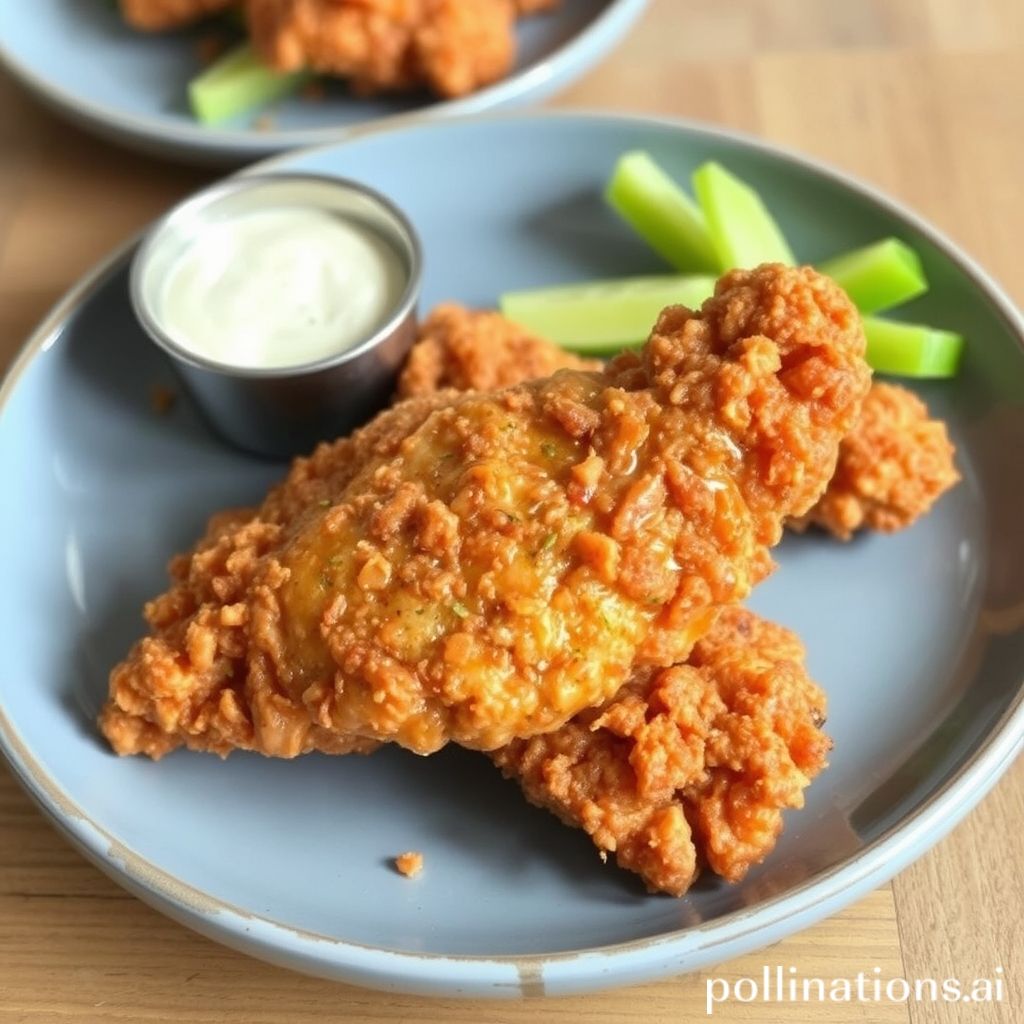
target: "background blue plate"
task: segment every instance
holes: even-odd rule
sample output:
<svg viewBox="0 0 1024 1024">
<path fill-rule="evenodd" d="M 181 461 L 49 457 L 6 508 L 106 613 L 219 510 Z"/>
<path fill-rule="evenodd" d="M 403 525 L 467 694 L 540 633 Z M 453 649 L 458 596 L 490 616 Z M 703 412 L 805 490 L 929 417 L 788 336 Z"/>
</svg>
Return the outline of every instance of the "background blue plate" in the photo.
<svg viewBox="0 0 1024 1024">
<path fill-rule="evenodd" d="M 251 114 L 212 128 L 197 123 L 187 109 L 186 86 L 200 69 L 196 41 L 211 30 L 207 27 L 156 36 L 137 33 L 124 24 L 110 0 L 34 0 L 0 3 L 0 61 L 33 92 L 80 125 L 103 136 L 152 153 L 201 162 L 237 164 L 286 149 L 327 143 L 395 121 L 445 118 L 540 101 L 581 76 L 621 38 L 646 6 L 646 0 L 564 0 L 557 11 L 523 20 L 518 30 L 519 48 L 516 68 L 508 78 L 463 99 L 440 101 L 426 95 L 369 99 L 349 97 L 342 84 L 332 87 L 323 102 L 291 98 L 268 108 L 270 124 Z"/>
<path fill-rule="evenodd" d="M 1024 438 L 1024 361 L 1021 319 L 980 271 L 925 225 L 856 185 L 762 145 L 674 124 L 574 116 L 532 116 L 420 126 L 274 161 L 274 167 L 342 174 L 365 181 L 396 199 L 414 221 L 426 245 L 425 304 L 449 298 L 487 305 L 504 289 L 660 269 L 656 259 L 601 205 L 600 187 L 621 150 L 644 146 L 681 179 L 708 156 L 725 163 L 760 188 L 802 259 L 813 260 L 894 232 L 919 251 L 934 288 L 907 313 L 965 332 L 971 341 L 961 377 L 920 389 L 935 411 L 949 420 L 965 481 L 922 523 L 898 536 L 867 535 L 846 546 L 817 535 L 785 539 L 778 573 L 755 593 L 754 608 L 798 630 L 807 643 L 811 669 L 830 694 L 829 730 L 836 742 L 831 768 L 811 787 L 806 810 L 791 814 L 776 852 L 737 887 L 704 881 L 684 900 L 645 895 L 636 879 L 600 862 L 588 840 L 532 807 L 480 756 L 453 748 L 426 760 L 391 749 L 368 758 L 305 757 L 292 762 L 178 753 L 161 763 L 113 758 L 93 728 L 109 669 L 141 631 L 140 603 L 163 587 L 166 556 L 190 544 L 212 509 L 256 500 L 283 470 L 223 447 L 183 398 L 167 418 L 151 412 L 149 388 L 174 380 L 166 363 L 133 321 L 128 306 L 124 255 L 69 297 L 35 336 L 5 385 L 0 410 L 0 560 L 8 582 L 0 590 L 6 654 L 0 680 L 0 743 L 26 786 L 87 855 L 144 899 L 209 935 L 272 960 L 328 976 L 409 991 L 478 994 L 575 991 L 706 966 L 806 925 L 885 880 L 942 834 L 985 792 L 1016 751 L 1024 728 L 1020 682 L 1024 674 L 1024 507 L 1017 463 Z M 394 875 L 387 859 L 409 848 L 425 852 L 427 870 L 413 882 Z"/>
</svg>

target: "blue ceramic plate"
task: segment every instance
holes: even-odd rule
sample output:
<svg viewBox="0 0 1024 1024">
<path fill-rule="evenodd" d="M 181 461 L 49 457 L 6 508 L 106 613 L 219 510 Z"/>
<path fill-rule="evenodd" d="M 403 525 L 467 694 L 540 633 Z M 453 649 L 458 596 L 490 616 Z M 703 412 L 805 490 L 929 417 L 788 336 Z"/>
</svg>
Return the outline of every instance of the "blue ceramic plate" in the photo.
<svg viewBox="0 0 1024 1024">
<path fill-rule="evenodd" d="M 601 205 L 600 185 L 621 150 L 644 146 L 680 178 L 709 156 L 723 162 L 761 188 L 801 257 L 810 261 L 891 233 L 905 237 L 919 252 L 934 287 L 907 314 L 961 330 L 971 341 L 961 377 L 921 391 L 952 427 L 964 480 L 927 519 L 903 534 L 865 536 L 846 546 L 820 536 L 787 537 L 777 573 L 755 593 L 755 609 L 798 630 L 808 645 L 811 671 L 829 690 L 834 757 L 769 859 L 736 887 L 705 881 L 682 900 L 646 895 L 634 878 L 600 862 L 588 840 L 525 802 L 482 756 L 453 748 L 425 760 L 392 748 L 368 758 L 303 757 L 292 762 L 178 753 L 159 764 L 112 757 L 93 728 L 109 669 L 141 631 L 140 605 L 164 585 L 164 562 L 196 537 L 211 510 L 254 501 L 283 471 L 218 443 L 183 398 L 165 418 L 150 410 L 150 387 L 172 381 L 169 366 L 132 320 L 126 288 L 126 250 L 73 291 L 29 341 L 0 397 L 0 477 L 4 482 L 0 550 L 4 669 L 0 676 L 0 741 L 18 776 L 65 833 L 100 867 L 151 904 L 209 936 L 279 963 L 367 985 L 425 993 L 505 995 L 577 991 L 696 969 L 770 942 L 831 912 L 889 878 L 952 827 L 996 780 L 1018 750 L 1024 728 L 1024 505 L 1017 464 L 1024 439 L 1024 324 L 996 286 L 947 240 L 895 204 L 828 170 L 754 142 L 678 124 L 618 118 L 551 115 L 450 122 L 381 133 L 275 161 L 277 168 L 341 174 L 370 182 L 404 207 L 425 239 L 425 303 L 447 298 L 490 305 L 502 289 L 659 270 L 657 262 Z M 427 870 L 413 882 L 394 875 L 387 858 L 409 848 L 425 852 Z"/>
<path fill-rule="evenodd" d="M 624 34 L 644 9 L 647 0 L 564 0 L 558 10 L 520 22 L 518 60 L 512 75 L 468 97 L 444 102 L 424 95 L 410 97 L 354 98 L 339 83 L 318 103 L 295 98 L 268 107 L 269 119 L 250 114 L 216 127 L 201 126 L 188 111 L 186 85 L 200 69 L 196 43 L 210 28 L 153 36 L 136 33 L 124 24 L 111 0 L 35 0 L 31 3 L 0 3 L 0 63 L 39 97 L 83 127 L 106 137 L 152 153 L 207 163 L 239 163 L 293 148 L 331 143 L 392 122 L 447 118 L 539 101 L 568 85 L 601 59 Z"/>
</svg>

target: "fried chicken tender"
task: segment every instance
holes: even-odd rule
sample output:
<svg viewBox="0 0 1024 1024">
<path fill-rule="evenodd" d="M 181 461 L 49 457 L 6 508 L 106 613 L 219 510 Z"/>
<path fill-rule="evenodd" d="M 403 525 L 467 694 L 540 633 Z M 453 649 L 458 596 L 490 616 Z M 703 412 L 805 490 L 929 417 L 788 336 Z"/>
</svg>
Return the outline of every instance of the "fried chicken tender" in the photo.
<svg viewBox="0 0 1024 1024">
<path fill-rule="evenodd" d="M 223 12 L 238 5 L 238 0 L 120 0 L 121 13 L 126 22 L 136 29 L 149 32 L 165 31 L 186 26 L 209 16 Z"/>
<path fill-rule="evenodd" d="M 515 10 L 510 0 L 248 0 L 247 11 L 252 42 L 270 65 L 283 72 L 305 68 L 349 79 L 354 89 L 364 93 L 405 90 L 424 85 L 440 95 L 451 97 L 469 93 L 506 75 L 515 61 Z"/>
<path fill-rule="evenodd" d="M 960 480 L 954 462 L 955 451 L 943 422 L 932 417 L 921 399 L 901 386 L 877 382 L 871 387 L 855 425 L 840 446 L 837 470 L 824 495 L 808 514 L 787 524 L 800 533 L 813 523 L 846 540 L 861 527 L 890 533 L 908 527 L 928 512 L 938 498 Z M 515 384 L 550 373 L 562 366 L 598 366 L 596 361 L 582 360 L 494 312 L 474 312 L 455 305 L 440 306 L 428 319 L 400 377 L 399 395 L 426 395 L 445 387 L 482 390 Z"/>
<path fill-rule="evenodd" d="M 561 369 L 599 370 L 603 365 L 598 361 L 582 359 L 535 335 L 495 312 L 470 310 L 455 304 L 445 304 L 435 308 L 420 327 L 418 339 L 410 352 L 399 378 L 398 395 L 402 398 L 431 394 L 446 387 L 461 390 L 493 390 L 550 375 Z"/>
<path fill-rule="evenodd" d="M 253 606 L 245 600 L 262 568 L 261 559 L 280 545 L 282 526 L 330 503 L 329 494 L 343 490 L 364 462 L 394 456 L 404 438 L 455 394 L 443 391 L 401 403 L 381 413 L 366 427 L 330 445 L 322 445 L 308 458 L 295 461 L 287 484 L 272 491 L 262 509 L 244 508 L 226 510 L 212 517 L 202 538 L 189 553 L 173 557 L 169 565 L 171 589 L 145 605 L 144 616 L 154 635 L 139 641 L 128 660 L 115 668 L 110 677 L 110 698 L 100 714 L 100 729 L 118 753 L 142 753 L 156 760 L 181 745 L 226 756 L 233 748 L 292 756 L 302 752 L 370 753 L 379 743 L 336 733 L 310 722 L 307 714 L 273 688 L 262 658 L 247 651 L 255 618 Z M 222 659 L 219 673 L 208 670 L 218 652 Z"/>
<path fill-rule="evenodd" d="M 855 531 L 865 528 L 886 532 L 900 531 L 926 514 L 941 496 L 961 479 L 954 462 L 955 450 L 943 421 L 931 418 L 927 407 L 915 394 L 897 385 L 877 383 L 870 390 L 853 430 L 841 445 L 836 472 L 826 492 L 809 513 L 789 524 L 800 532 L 812 524 L 824 528 L 840 539 L 849 540 Z"/>
<path fill-rule="evenodd" d="M 531 802 L 551 811 L 567 824 L 585 830 L 602 853 L 613 853 L 620 867 L 639 874 L 650 890 L 684 895 L 704 865 L 733 883 L 769 854 L 781 830 L 784 809 L 803 807 L 803 791 L 824 767 L 831 742 L 821 731 L 826 705 L 824 693 L 806 674 L 803 647 L 795 634 L 736 605 L 723 611 L 709 633 L 695 645 L 688 662 L 670 669 L 639 671 L 612 701 L 600 709 L 585 711 L 559 730 L 512 743 L 491 755 L 505 776 L 517 782 Z"/>
<path fill-rule="evenodd" d="M 426 15 L 414 35 L 413 46 L 414 64 L 430 89 L 442 97 L 456 97 L 466 95 L 507 75 L 514 65 L 516 52 L 515 25 L 515 7 L 506 0 L 429 0 Z"/>
<path fill-rule="evenodd" d="M 290 756 L 321 746 L 322 729 L 338 739 L 389 740 L 425 754 L 452 740 L 483 751 L 558 728 L 580 711 L 608 701 L 639 666 L 669 666 L 685 659 L 720 607 L 740 601 L 768 570 L 784 517 L 804 513 L 820 495 L 870 382 L 859 318 L 841 289 L 811 269 L 768 265 L 725 275 L 699 314 L 680 306 L 664 310 L 643 352 L 620 355 L 602 374 L 573 370 L 495 393 L 440 394 L 400 404 L 356 435 L 302 458 L 254 517 L 212 537 L 175 565 L 173 590 L 146 609 L 154 631 L 114 670 L 102 727 L 120 753 L 137 750 L 125 718 L 142 718 L 182 742 L 225 752 L 241 733 L 266 754 Z M 222 700 L 247 721 L 222 734 Z M 371 452 L 355 466 L 354 451 Z"/>
</svg>

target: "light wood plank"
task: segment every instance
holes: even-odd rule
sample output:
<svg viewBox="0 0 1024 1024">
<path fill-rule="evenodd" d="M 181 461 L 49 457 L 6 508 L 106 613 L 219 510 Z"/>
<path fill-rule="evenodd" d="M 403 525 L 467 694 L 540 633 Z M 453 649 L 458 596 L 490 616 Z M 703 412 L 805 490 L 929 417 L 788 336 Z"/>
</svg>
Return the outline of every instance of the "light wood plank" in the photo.
<svg viewBox="0 0 1024 1024">
<path fill-rule="evenodd" d="M 984 1008 L 981 1019 L 1002 1024 L 1015 1024 L 1021 1020 L 1021 981 L 1024 975 L 1024 880 L 1020 851 L 1021 824 L 1024 820 L 1024 760 L 1019 760 L 991 794 L 946 842 L 906 870 L 894 882 L 903 951 L 908 976 L 995 978 L 1000 967 L 1007 984 L 1008 999 Z M 944 1003 L 932 1007 L 910 1005 L 913 1024 L 957 1024 L 966 1018 L 967 1008 Z"/>
</svg>

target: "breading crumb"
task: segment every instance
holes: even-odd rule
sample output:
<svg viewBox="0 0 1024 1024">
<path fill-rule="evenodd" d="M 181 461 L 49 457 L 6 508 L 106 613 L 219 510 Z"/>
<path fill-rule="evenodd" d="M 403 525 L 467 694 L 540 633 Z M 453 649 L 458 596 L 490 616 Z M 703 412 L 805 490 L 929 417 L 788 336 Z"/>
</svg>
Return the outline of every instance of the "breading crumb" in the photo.
<svg viewBox="0 0 1024 1024">
<path fill-rule="evenodd" d="M 154 413 L 159 416 L 165 416 L 171 411 L 177 399 L 176 391 L 164 385 L 155 385 L 151 388 L 150 395 L 150 401 L 151 407 Z"/>
<path fill-rule="evenodd" d="M 415 851 L 409 851 L 395 857 L 394 862 L 395 867 L 399 873 L 408 878 L 416 877 L 422 871 L 424 860 L 422 853 Z"/>
</svg>

